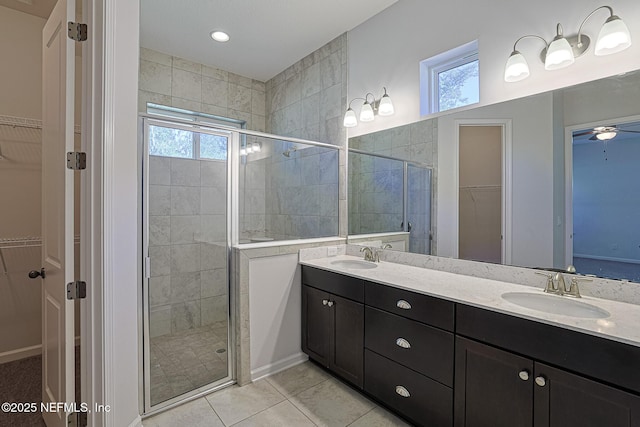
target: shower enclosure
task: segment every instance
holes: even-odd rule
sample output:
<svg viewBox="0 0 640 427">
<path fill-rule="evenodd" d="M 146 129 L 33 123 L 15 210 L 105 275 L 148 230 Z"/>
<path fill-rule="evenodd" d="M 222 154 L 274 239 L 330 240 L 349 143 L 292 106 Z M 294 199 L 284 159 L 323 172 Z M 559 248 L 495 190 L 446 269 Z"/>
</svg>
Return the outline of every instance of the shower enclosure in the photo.
<svg viewBox="0 0 640 427">
<path fill-rule="evenodd" d="M 375 153 L 366 152 L 356 149 L 349 149 L 349 235 L 355 237 L 359 235 L 394 232 L 409 232 L 408 251 L 414 253 L 431 254 L 431 210 L 432 188 L 432 169 L 424 165 Z"/>
<path fill-rule="evenodd" d="M 284 240 L 334 236 L 338 235 L 338 146 L 270 135 L 206 122 L 195 112 L 193 121 L 147 115 L 141 116 L 142 197 L 143 317 L 143 381 L 144 407 L 146 414 L 170 406 L 185 399 L 233 383 L 235 377 L 233 293 L 231 251 L 232 246 Z"/>
</svg>

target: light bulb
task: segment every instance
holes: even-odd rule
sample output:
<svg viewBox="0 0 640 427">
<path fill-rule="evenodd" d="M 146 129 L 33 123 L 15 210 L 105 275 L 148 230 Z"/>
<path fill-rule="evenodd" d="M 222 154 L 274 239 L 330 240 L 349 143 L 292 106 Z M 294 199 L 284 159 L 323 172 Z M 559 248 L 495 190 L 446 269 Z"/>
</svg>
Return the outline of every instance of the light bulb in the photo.
<svg viewBox="0 0 640 427">
<path fill-rule="evenodd" d="M 379 115 L 381 116 L 385 116 L 392 115 L 394 112 L 394 108 L 391 99 L 388 94 L 387 95 L 385 90 L 385 94 L 382 97 L 379 103 L 378 110 Z"/>
<path fill-rule="evenodd" d="M 629 30 L 625 23 L 616 15 L 610 16 L 601 28 L 596 43 L 594 53 L 597 56 L 602 56 L 619 52 L 631 46 L 631 39 Z"/>
<path fill-rule="evenodd" d="M 545 59 L 545 70 L 554 70 L 563 68 L 573 64 L 575 60 L 572 48 L 567 40 L 560 34 L 552 42 L 548 47 Z"/>
<path fill-rule="evenodd" d="M 257 142 L 252 145 L 253 149 L 253 152 L 260 152 L 261 150 L 261 143 Z"/>
<path fill-rule="evenodd" d="M 246 156 L 247 154 L 247 152 L 246 147 L 245 149 L 244 147 L 240 149 L 240 156 Z"/>
<path fill-rule="evenodd" d="M 246 150 L 247 154 L 249 154 L 253 152 L 254 150 L 253 145 L 252 143 L 248 143 L 246 146 Z"/>
<path fill-rule="evenodd" d="M 362 107 L 360 114 L 360 121 L 365 122 L 373 121 L 374 119 L 374 114 L 373 109 L 370 103 L 366 102 L 365 102 Z"/>
<path fill-rule="evenodd" d="M 345 114 L 343 122 L 343 126 L 348 128 L 357 126 L 357 119 L 354 111 L 350 108 L 349 107 Z"/>
<path fill-rule="evenodd" d="M 530 74 L 529 67 L 527 62 L 523 55 L 518 51 L 514 50 L 508 59 L 505 67 L 504 78 L 505 82 L 515 82 L 523 80 L 527 78 Z"/>
</svg>

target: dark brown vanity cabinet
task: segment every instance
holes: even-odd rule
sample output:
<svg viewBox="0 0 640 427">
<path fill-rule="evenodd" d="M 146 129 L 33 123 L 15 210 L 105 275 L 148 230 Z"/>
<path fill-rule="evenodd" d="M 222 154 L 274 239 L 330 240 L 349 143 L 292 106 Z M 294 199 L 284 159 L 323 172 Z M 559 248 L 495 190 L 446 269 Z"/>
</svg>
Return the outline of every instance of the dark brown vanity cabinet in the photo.
<svg viewBox="0 0 640 427">
<path fill-rule="evenodd" d="M 637 348 L 607 340 L 599 346 L 598 338 L 501 314 L 462 305 L 457 305 L 458 331 L 475 339 L 456 336 L 455 421 L 455 427 L 640 427 L 640 395 L 600 382 L 607 380 L 620 387 L 623 377 L 633 377 L 638 374 L 640 362 Z M 497 348 L 474 340 L 478 339 L 503 348 Z M 579 368 L 581 376 L 571 371 Z M 515 353 L 528 349 L 522 356 Z M 580 352 L 588 347 L 592 345 L 589 351 Z M 585 376 L 596 377 L 599 382 Z M 532 358 L 541 357 L 545 362 Z M 548 362 L 558 363 L 552 367 Z"/>
<path fill-rule="evenodd" d="M 312 359 L 331 370 L 346 380 L 361 388 L 363 387 L 364 318 L 363 291 L 363 284 L 361 280 L 317 269 L 303 268 L 302 305 L 302 349 Z"/>
<path fill-rule="evenodd" d="M 451 426 L 453 406 L 454 350 L 454 303 L 412 292 L 365 281 L 365 391 L 410 420 L 417 425 L 432 426 Z"/>
<path fill-rule="evenodd" d="M 313 359 L 419 427 L 640 427 L 640 347 L 517 317 L 309 267 L 302 267 L 302 350 Z"/>
</svg>

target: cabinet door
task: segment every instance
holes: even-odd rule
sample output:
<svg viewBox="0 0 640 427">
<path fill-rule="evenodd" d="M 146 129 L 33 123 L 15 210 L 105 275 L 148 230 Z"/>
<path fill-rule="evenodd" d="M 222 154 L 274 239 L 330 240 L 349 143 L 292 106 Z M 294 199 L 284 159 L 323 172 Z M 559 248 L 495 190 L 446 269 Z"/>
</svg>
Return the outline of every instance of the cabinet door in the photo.
<svg viewBox="0 0 640 427">
<path fill-rule="evenodd" d="M 533 361 L 516 355 L 457 336 L 456 341 L 454 403 L 454 426 L 462 427 L 531 427 L 533 423 Z"/>
<path fill-rule="evenodd" d="M 579 376 L 571 373 L 536 362 L 535 367 L 535 389 L 534 404 L 535 410 L 534 419 L 536 427 L 640 427 L 640 397 Z"/>
<path fill-rule="evenodd" d="M 364 347 L 364 305 L 350 300 L 333 295 L 331 295 L 332 307 L 334 314 L 335 327 L 334 328 L 334 344 L 332 369 L 337 373 L 362 389 L 363 385 Z"/>
<path fill-rule="evenodd" d="M 327 303 L 330 299 L 330 294 L 305 285 L 302 285 L 302 346 L 304 352 L 319 363 L 326 367 L 330 365 L 333 335 L 333 311 Z"/>
</svg>

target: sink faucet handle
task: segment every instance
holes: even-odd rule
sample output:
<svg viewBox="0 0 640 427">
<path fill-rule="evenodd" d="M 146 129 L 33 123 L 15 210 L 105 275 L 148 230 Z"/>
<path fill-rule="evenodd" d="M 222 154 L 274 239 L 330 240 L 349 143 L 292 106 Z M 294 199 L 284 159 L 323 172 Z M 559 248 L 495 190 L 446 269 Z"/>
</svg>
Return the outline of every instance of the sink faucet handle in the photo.
<svg viewBox="0 0 640 427">
<path fill-rule="evenodd" d="M 558 291 L 558 286 L 557 288 L 554 282 L 554 275 L 549 273 L 537 272 L 534 273 L 540 275 L 541 275 L 546 277 L 547 279 L 545 287 L 544 292 L 551 293 L 557 293 Z"/>
<path fill-rule="evenodd" d="M 570 287 L 568 293 L 567 291 L 567 295 L 572 296 L 577 298 L 581 298 L 581 296 L 579 290 L 579 282 L 592 282 L 592 280 L 590 279 L 584 279 L 576 277 L 573 277 L 570 282 Z"/>
</svg>

